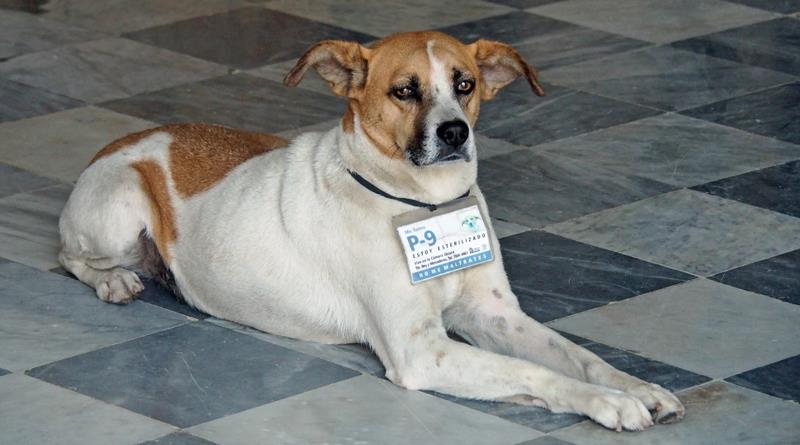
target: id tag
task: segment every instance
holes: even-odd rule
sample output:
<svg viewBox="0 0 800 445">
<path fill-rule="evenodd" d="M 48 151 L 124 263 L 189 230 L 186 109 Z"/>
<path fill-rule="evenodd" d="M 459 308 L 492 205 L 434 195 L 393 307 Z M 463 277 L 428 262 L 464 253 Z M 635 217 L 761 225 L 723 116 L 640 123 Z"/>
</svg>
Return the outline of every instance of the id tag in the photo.
<svg viewBox="0 0 800 445">
<path fill-rule="evenodd" d="M 396 216 L 393 221 L 405 253 L 412 284 L 414 284 L 494 260 L 490 237 L 476 197 L 467 197 L 442 206 L 433 212 L 427 209 L 416 210 Z"/>
</svg>

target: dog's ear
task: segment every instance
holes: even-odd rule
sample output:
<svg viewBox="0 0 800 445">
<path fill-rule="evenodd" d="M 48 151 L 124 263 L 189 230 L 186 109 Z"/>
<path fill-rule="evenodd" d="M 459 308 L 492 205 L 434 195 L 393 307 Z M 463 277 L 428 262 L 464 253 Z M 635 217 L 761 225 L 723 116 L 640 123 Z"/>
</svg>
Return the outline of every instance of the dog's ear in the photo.
<svg viewBox="0 0 800 445">
<path fill-rule="evenodd" d="M 319 74 L 328 83 L 335 94 L 346 97 L 351 96 L 353 92 L 364 86 L 367 75 L 367 57 L 369 50 L 356 42 L 332 40 L 326 40 L 318 43 L 309 49 L 298 61 L 284 79 L 284 84 L 288 86 L 298 86 L 309 67 L 313 67 Z"/>
<path fill-rule="evenodd" d="M 539 81 L 537 70 L 528 64 L 518 52 L 509 45 L 499 42 L 484 40 L 478 40 L 468 46 L 472 52 L 477 64 L 480 69 L 482 85 L 481 96 L 482 100 L 491 100 L 499 90 L 512 82 L 519 76 L 524 75 L 535 94 L 543 97 L 544 91 Z"/>
</svg>

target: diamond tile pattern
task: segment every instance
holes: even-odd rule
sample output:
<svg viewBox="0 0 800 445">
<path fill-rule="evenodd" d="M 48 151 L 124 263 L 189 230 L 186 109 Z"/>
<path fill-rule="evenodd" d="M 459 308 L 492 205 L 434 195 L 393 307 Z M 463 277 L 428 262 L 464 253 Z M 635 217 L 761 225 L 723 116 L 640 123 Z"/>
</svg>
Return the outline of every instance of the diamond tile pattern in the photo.
<svg viewBox="0 0 800 445">
<path fill-rule="evenodd" d="M 558 84 L 632 103 L 672 111 L 698 106 L 772 86 L 790 82 L 797 78 L 786 74 L 681 50 L 660 46 L 611 56 L 595 61 L 589 61 L 545 71 L 542 76 Z"/>
<path fill-rule="evenodd" d="M 800 331 L 800 68 L 800 2 L 796 0 L 377 0 L 108 0 L 0 0 L 0 427 L 2 444 L 220 445 L 262 443 L 431 443 L 532 445 L 673 444 L 795 444 L 800 436 L 800 351 L 796 340 Z M 146 290 L 129 306 L 108 305 L 58 265 L 58 216 L 73 184 L 97 150 L 120 136 L 169 122 L 201 121 L 295 137 L 304 131 L 326 131 L 340 123 L 346 104 L 312 71 L 297 89 L 283 87 L 282 79 L 308 47 L 323 39 L 356 40 L 365 44 L 394 32 L 435 28 L 465 40 L 494 39 L 512 44 L 529 64 L 538 68 L 547 96 L 534 96 L 524 79 L 511 83 L 494 100 L 483 103 L 474 136 L 479 149 L 478 181 L 488 203 L 509 279 L 523 310 L 624 371 L 677 392 L 688 411 L 683 422 L 633 434 L 608 432 L 580 415 L 552 413 L 537 407 L 471 400 L 398 388 L 384 378 L 385 369 L 368 345 L 324 345 L 264 333 L 195 311 L 144 275 Z"/>
<path fill-rule="evenodd" d="M 673 47 L 688 49 L 696 52 L 734 61 L 741 62 L 791 74 L 797 75 L 800 71 L 800 21 L 789 18 L 782 18 L 773 20 L 674 43 Z"/>
<path fill-rule="evenodd" d="M 138 339 L 36 368 L 27 373 L 31 376 L 81 392 L 90 396 L 181 427 L 191 426 L 284 398 L 355 375 L 354 371 L 203 322 L 195 322 Z"/>
<path fill-rule="evenodd" d="M 609 251 L 540 231 L 531 231 L 505 238 L 501 242 L 504 264 L 513 289 L 519 300 L 523 310 L 538 321 L 549 321 L 658 289 L 674 285 L 689 280 L 692 276 Z"/>
<path fill-rule="evenodd" d="M 0 64 L 0 75 L 19 82 L 90 103 L 94 103 L 119 98 L 224 74 L 228 71 L 223 66 L 120 38 L 109 38 L 56 48 L 50 51 L 27 54 Z"/>
<path fill-rule="evenodd" d="M 243 74 L 220 77 L 188 85 L 179 86 L 151 93 L 142 94 L 125 99 L 103 103 L 102 107 L 122 113 L 161 123 L 181 121 L 201 121 L 256 131 L 278 132 L 306 126 L 321 121 L 341 116 L 345 108 L 344 101 L 338 98 L 323 95 L 300 88 L 290 89 L 276 82 Z"/>
<path fill-rule="evenodd" d="M 311 21 L 301 17 L 256 7 L 249 7 L 205 17 L 200 17 L 126 34 L 128 38 L 219 63 L 240 68 L 249 68 L 281 61 L 300 56 L 305 50 L 318 41 L 323 39 L 369 41 L 375 38 L 369 35 Z M 275 33 L 275 29 L 291 29 L 292 33 Z M 198 33 L 205 37 L 197 40 Z"/>
</svg>

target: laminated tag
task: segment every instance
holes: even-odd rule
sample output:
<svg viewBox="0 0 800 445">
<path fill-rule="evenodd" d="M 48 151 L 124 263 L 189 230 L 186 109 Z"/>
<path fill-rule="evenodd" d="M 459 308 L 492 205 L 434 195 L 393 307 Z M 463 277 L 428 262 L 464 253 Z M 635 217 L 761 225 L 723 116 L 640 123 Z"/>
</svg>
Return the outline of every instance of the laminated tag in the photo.
<svg viewBox="0 0 800 445">
<path fill-rule="evenodd" d="M 393 221 L 405 253 L 412 284 L 438 277 L 494 260 L 489 233 L 476 197 L 469 197 L 456 200 L 433 211 L 421 209 L 405 213 L 395 217 Z"/>
</svg>

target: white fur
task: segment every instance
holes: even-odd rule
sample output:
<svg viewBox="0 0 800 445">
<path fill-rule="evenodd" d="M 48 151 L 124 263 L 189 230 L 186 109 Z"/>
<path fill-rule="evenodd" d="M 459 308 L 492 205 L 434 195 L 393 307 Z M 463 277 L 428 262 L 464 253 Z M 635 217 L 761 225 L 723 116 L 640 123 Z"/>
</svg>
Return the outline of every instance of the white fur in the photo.
<svg viewBox="0 0 800 445">
<path fill-rule="evenodd" d="M 325 133 L 303 134 L 287 148 L 273 151 L 244 162 L 209 190 L 183 200 L 169 183 L 179 231 L 169 265 L 187 302 L 210 314 L 276 334 L 328 343 L 368 342 L 385 366 L 388 379 L 407 388 L 433 390 L 468 398 L 511 401 L 547 407 L 553 411 L 584 413 L 610 429 L 642 430 L 653 423 L 647 408 L 682 417 L 683 407 L 671 393 L 619 371 L 522 313 L 504 272 L 499 245 L 488 220 L 496 261 L 412 286 L 401 248 L 391 224 L 392 217 L 412 209 L 407 205 L 375 195 L 355 182 L 344 169 L 353 169 L 388 192 L 430 202 L 447 202 L 469 189 L 486 212 L 486 204 L 476 183 L 476 160 L 417 168 L 409 162 L 389 159 L 372 147 L 356 119 L 354 133 L 345 133 L 340 126 Z M 117 270 L 136 261 L 136 239 L 141 229 L 149 229 L 149 205 L 130 163 L 142 159 L 156 160 L 168 173 L 167 156 L 170 136 L 159 132 L 128 148 L 100 160 L 83 172 L 59 222 L 63 241 L 62 264 L 94 288 L 108 287 L 108 300 L 125 301 L 125 288 L 134 295 L 137 286 Z M 435 82 L 441 82 L 444 74 L 428 45 Z M 454 342 L 445 335 L 447 329 L 458 332 L 476 346 Z M 440 94 L 442 109 L 449 110 L 452 105 Z"/>
</svg>

